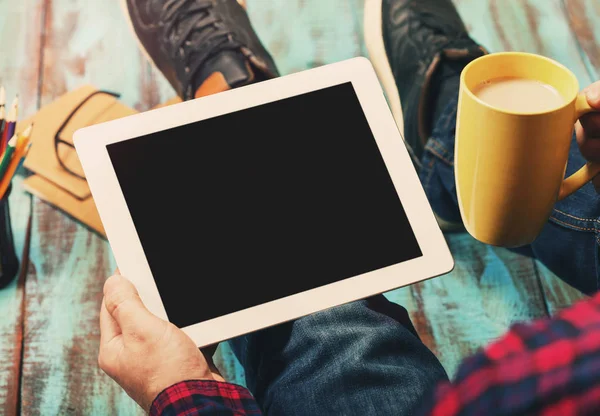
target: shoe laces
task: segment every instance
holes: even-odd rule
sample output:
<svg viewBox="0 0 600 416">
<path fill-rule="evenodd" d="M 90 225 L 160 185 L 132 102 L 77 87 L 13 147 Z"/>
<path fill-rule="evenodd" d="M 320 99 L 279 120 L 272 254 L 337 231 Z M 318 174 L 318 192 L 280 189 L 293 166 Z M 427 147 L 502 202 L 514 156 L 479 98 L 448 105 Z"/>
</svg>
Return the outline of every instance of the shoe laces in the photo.
<svg viewBox="0 0 600 416">
<path fill-rule="evenodd" d="M 182 86 L 186 92 L 191 86 L 191 81 L 193 76 L 203 65 L 209 59 L 224 50 L 236 50 L 242 47 L 241 43 L 235 39 L 235 35 L 216 15 L 213 10 L 213 2 L 209 0 L 168 0 L 164 7 L 161 19 L 165 26 L 164 35 L 167 42 L 172 44 L 173 57 L 182 59 L 185 65 L 187 85 Z"/>
<path fill-rule="evenodd" d="M 417 18 L 421 23 L 423 25 L 432 30 L 435 35 L 450 36 L 459 36 L 463 34 L 463 31 L 459 29 L 463 24 L 450 1 L 446 4 L 442 3 L 441 6 L 446 6 L 444 10 L 434 9 L 421 4 L 417 8 L 418 0 L 413 0 L 413 6 L 417 11 Z M 466 28 L 464 32 L 466 35 Z"/>
</svg>

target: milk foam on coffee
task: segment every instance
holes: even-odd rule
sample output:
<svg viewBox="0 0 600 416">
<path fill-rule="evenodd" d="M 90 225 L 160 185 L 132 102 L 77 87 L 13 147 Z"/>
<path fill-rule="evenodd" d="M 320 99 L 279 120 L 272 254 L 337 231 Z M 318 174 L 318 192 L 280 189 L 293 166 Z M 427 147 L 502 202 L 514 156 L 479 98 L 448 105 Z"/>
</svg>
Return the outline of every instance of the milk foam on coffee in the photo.
<svg viewBox="0 0 600 416">
<path fill-rule="evenodd" d="M 510 111 L 528 113 L 549 111 L 560 107 L 564 105 L 565 101 L 558 91 L 553 87 L 540 81 L 530 79 L 511 77 L 504 77 L 489 80 L 478 85 L 473 91 L 476 96 L 491 106 Z"/>
</svg>

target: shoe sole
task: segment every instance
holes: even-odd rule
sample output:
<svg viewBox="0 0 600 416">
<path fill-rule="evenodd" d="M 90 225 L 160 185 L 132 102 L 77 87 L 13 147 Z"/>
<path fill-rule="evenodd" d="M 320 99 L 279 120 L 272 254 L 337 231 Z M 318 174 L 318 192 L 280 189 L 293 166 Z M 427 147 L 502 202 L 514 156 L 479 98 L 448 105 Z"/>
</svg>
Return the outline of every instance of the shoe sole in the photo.
<svg viewBox="0 0 600 416">
<path fill-rule="evenodd" d="M 382 0 L 365 0 L 364 9 L 364 38 L 371 61 L 374 67 L 380 82 L 388 99 L 391 111 L 400 132 L 404 136 L 404 124 L 402 108 L 399 94 L 391 66 L 388 59 L 383 38 L 382 15 Z M 458 223 L 450 222 L 441 218 L 434 211 L 434 215 L 442 231 L 458 231 L 464 229 L 463 223 Z"/>
<path fill-rule="evenodd" d="M 364 7 L 364 37 L 370 59 L 374 67 L 381 84 L 388 99 L 392 114 L 396 122 L 398 128 L 402 135 L 404 135 L 404 126 L 403 115 L 400 98 L 391 66 L 388 59 L 383 38 L 382 21 L 382 0 L 365 0 Z"/>
</svg>

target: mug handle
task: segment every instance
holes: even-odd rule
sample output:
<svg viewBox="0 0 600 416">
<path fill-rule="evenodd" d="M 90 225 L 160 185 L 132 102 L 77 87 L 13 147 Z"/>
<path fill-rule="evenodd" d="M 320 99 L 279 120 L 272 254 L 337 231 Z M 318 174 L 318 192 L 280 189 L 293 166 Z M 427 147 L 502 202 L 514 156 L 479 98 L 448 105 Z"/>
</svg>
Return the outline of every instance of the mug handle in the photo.
<svg viewBox="0 0 600 416">
<path fill-rule="evenodd" d="M 558 201 L 560 201 L 567 197 L 582 187 L 600 173 L 600 163 L 589 162 L 580 169 L 562 182 L 558 197 Z M 576 114 L 578 119 L 582 116 L 591 112 L 598 111 L 590 106 L 584 93 L 580 93 L 576 99 Z"/>
</svg>

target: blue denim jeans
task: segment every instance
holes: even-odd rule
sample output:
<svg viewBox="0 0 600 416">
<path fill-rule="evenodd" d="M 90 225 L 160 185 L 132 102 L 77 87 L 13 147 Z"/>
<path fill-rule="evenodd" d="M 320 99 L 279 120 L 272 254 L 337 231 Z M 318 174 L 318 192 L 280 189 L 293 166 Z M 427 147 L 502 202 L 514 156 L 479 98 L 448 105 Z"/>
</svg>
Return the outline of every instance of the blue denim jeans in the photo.
<svg viewBox="0 0 600 416">
<path fill-rule="evenodd" d="M 410 415 L 428 393 L 441 380 L 447 380 L 446 373 L 438 360 L 419 339 L 405 309 L 380 295 L 374 297 L 340 306 L 232 340 L 231 345 L 246 372 L 246 383 L 266 415 L 301 415 Z"/>
<path fill-rule="evenodd" d="M 590 183 L 566 199 L 557 203 L 548 222 L 539 236 L 531 245 L 515 249 L 517 252 L 537 258 L 559 277 L 572 286 L 587 294 L 595 293 L 599 288 L 598 283 L 599 270 L 598 247 L 600 243 L 600 197 Z M 433 209 L 440 218 L 451 222 L 461 222 L 457 199 L 454 172 L 454 149 L 457 107 L 457 99 L 453 99 L 438 119 L 431 137 L 426 146 L 421 162 L 420 179 Z M 573 135 L 567 169 L 568 176 L 586 163 L 578 148 L 575 137 Z"/>
<path fill-rule="evenodd" d="M 232 340 L 231 345 L 246 372 L 247 385 L 267 415 L 410 415 L 439 381 L 447 379 L 446 373 L 438 360 L 419 339 L 405 309 L 380 295 L 365 300 L 354 302 Z M 551 219 L 533 245 L 517 249 L 522 253 L 537 257 L 559 276 L 582 292 L 591 293 L 598 289 L 598 255 L 600 199 L 590 184 L 557 205 Z M 423 155 L 420 177 L 434 211 L 443 219 L 454 222 L 461 222 L 456 195 L 453 164 L 457 100 L 452 100 L 439 118 Z M 573 140 L 568 167 L 568 174 L 583 165 L 584 161 Z"/>
</svg>

